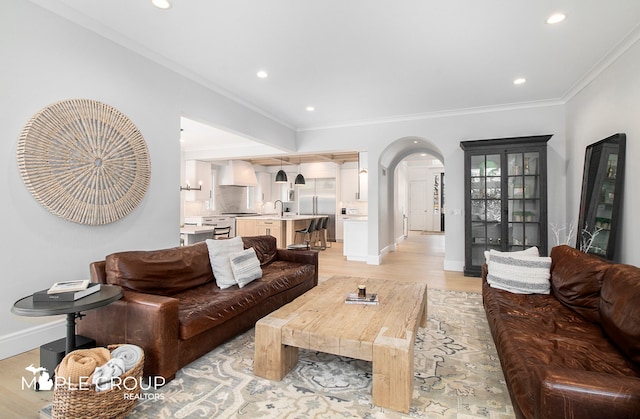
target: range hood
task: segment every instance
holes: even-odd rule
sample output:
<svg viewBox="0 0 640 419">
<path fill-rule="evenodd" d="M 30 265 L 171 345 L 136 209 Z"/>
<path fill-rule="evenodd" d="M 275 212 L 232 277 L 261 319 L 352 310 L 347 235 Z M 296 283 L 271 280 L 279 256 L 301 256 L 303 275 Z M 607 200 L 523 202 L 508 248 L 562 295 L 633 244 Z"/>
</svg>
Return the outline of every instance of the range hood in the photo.
<svg viewBox="0 0 640 419">
<path fill-rule="evenodd" d="M 255 172 L 251 163 L 240 160 L 230 160 L 226 166 L 221 167 L 220 185 L 243 186 L 257 186 L 258 182 Z"/>
</svg>

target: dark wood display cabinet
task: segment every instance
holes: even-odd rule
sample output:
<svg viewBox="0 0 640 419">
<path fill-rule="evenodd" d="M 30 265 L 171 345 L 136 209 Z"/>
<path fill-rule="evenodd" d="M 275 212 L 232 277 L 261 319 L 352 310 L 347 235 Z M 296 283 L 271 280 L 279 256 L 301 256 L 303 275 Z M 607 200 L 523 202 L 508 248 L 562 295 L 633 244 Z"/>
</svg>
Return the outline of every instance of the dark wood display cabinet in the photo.
<svg viewBox="0 0 640 419">
<path fill-rule="evenodd" d="M 537 245 L 541 255 L 547 255 L 547 172 L 546 151 L 547 143 L 552 135 L 535 136 L 465 141 L 459 143 L 465 154 L 464 166 L 465 174 L 465 260 L 464 275 L 469 276 L 481 276 L 482 265 L 485 261 L 484 252 L 491 249 L 502 251 L 516 251 Z"/>
<path fill-rule="evenodd" d="M 616 247 L 624 185 L 626 134 L 619 133 L 590 145 L 586 147 L 583 179 L 576 248 L 591 254 L 597 255 L 605 259 L 617 261 Z"/>
</svg>

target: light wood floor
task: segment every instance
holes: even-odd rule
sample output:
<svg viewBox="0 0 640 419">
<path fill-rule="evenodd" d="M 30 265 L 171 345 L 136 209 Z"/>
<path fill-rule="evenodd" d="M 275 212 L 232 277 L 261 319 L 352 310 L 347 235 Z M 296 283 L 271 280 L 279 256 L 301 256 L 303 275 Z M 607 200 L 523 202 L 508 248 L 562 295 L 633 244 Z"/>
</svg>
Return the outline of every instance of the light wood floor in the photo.
<svg viewBox="0 0 640 419">
<path fill-rule="evenodd" d="M 381 265 L 368 265 L 363 262 L 349 262 L 342 256 L 342 243 L 332 243 L 332 247 L 320 252 L 319 275 L 326 277 L 334 275 L 342 275 L 379 278 L 392 278 L 405 281 L 426 281 L 429 288 L 433 288 L 475 292 L 480 292 L 481 288 L 480 278 L 465 277 L 459 272 L 443 271 L 444 236 L 435 234 L 431 235 L 423 235 L 418 232 L 411 232 L 407 239 L 399 244 L 396 251 L 385 256 Z M 28 389 L 22 390 L 22 377 L 29 378 L 31 374 L 23 369 L 31 364 L 39 366 L 39 349 L 32 350 L 4 360 L 0 361 L 0 417 L 5 418 L 39 418 L 38 411 L 51 401 L 52 391 L 36 392 Z"/>
</svg>

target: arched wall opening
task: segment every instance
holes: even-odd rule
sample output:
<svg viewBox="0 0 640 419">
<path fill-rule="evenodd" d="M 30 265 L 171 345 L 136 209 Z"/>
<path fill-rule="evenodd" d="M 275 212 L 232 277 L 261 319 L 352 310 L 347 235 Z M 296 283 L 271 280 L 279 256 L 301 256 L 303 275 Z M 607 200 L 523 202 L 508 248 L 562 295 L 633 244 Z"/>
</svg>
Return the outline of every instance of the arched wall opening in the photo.
<svg viewBox="0 0 640 419">
<path fill-rule="evenodd" d="M 395 250 L 397 237 L 402 236 L 403 214 L 398 214 L 396 210 L 397 206 L 396 197 L 396 168 L 406 158 L 414 154 L 425 153 L 430 155 L 445 163 L 443 155 L 439 148 L 428 140 L 420 137 L 408 136 L 396 140 L 387 146 L 380 155 L 378 162 L 378 177 L 379 181 L 378 200 L 378 240 L 382 255 Z"/>
</svg>

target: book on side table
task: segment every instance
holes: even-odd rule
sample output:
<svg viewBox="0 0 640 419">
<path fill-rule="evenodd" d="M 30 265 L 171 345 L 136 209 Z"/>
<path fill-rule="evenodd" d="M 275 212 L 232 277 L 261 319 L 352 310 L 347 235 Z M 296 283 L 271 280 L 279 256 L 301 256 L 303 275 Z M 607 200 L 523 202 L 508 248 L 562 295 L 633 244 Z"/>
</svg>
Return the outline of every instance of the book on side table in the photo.
<svg viewBox="0 0 640 419">
<path fill-rule="evenodd" d="M 100 283 L 88 283 L 88 285 L 83 289 L 72 291 L 60 291 L 53 293 L 50 292 L 51 288 L 46 290 L 39 291 L 33 294 L 33 302 L 69 302 L 74 301 L 92 294 L 100 290 Z"/>
<path fill-rule="evenodd" d="M 347 293 L 345 299 L 345 303 L 350 304 L 363 304 L 374 305 L 379 304 L 379 301 L 377 293 L 366 294 L 366 297 L 359 297 L 357 293 Z"/>
</svg>

